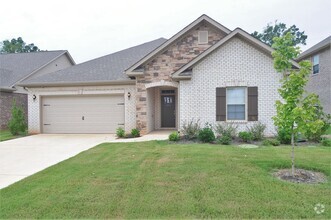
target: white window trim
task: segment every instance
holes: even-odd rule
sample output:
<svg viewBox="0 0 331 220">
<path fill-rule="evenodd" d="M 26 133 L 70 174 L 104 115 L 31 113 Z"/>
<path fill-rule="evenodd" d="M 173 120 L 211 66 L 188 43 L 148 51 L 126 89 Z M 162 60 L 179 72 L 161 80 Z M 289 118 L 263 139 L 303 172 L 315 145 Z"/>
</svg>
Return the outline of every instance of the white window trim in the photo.
<svg viewBox="0 0 331 220">
<path fill-rule="evenodd" d="M 247 87 L 241 86 L 230 86 L 226 87 L 226 120 L 224 121 L 231 123 L 246 123 L 248 122 L 247 118 L 248 120 L 248 111 L 247 113 L 248 107 L 248 102 L 247 104 L 248 98 L 248 94 Z M 230 88 L 245 88 L 245 120 L 228 120 L 228 112 L 227 95 L 227 89 Z"/>
<path fill-rule="evenodd" d="M 208 39 L 209 35 L 208 31 L 198 31 L 198 44 L 208 44 Z M 200 33 L 203 33 L 201 32 L 205 32 L 207 36 L 206 41 L 201 41 L 200 37 Z"/>
<path fill-rule="evenodd" d="M 311 57 L 312 69 L 312 73 L 311 71 L 312 76 L 314 76 L 320 74 L 320 58 L 319 54 L 316 54 Z M 318 60 L 319 62 L 318 63 L 319 67 L 319 71 L 316 73 L 314 73 L 314 68 L 313 70 L 314 64 L 314 57 L 317 56 L 318 56 Z"/>
</svg>

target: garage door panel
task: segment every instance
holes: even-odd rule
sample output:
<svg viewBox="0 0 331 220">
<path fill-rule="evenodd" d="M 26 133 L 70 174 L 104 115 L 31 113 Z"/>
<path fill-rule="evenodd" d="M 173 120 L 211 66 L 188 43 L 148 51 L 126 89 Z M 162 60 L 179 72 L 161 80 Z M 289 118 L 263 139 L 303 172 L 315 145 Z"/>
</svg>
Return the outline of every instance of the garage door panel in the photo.
<svg viewBox="0 0 331 220">
<path fill-rule="evenodd" d="M 124 124 L 124 112 L 125 108 L 124 103 L 124 95 L 97 95 L 95 96 L 51 96 L 42 98 L 42 125 L 44 133 L 115 133 L 117 127 Z"/>
</svg>

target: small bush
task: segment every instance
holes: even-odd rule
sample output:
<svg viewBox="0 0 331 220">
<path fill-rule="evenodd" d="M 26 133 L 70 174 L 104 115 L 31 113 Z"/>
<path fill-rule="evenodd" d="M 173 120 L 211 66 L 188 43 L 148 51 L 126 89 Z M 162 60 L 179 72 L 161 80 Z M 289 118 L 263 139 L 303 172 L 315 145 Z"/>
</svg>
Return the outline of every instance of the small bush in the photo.
<svg viewBox="0 0 331 220">
<path fill-rule="evenodd" d="M 140 131 L 137 129 L 135 128 L 131 130 L 131 133 L 132 137 L 139 137 L 140 135 Z"/>
<path fill-rule="evenodd" d="M 266 127 L 266 125 L 260 122 L 256 122 L 258 123 L 254 123 L 251 127 L 248 128 L 248 133 L 249 131 L 252 135 L 252 140 L 257 141 L 263 140 L 264 138 L 264 134 Z"/>
<path fill-rule="evenodd" d="M 331 125 L 331 115 L 329 114 L 324 113 L 323 110 L 322 106 L 318 105 L 317 107 L 316 105 L 316 116 L 315 120 L 322 120 L 324 124 L 322 128 L 313 133 L 312 130 L 308 130 L 305 134 L 305 137 L 310 141 L 320 142 L 322 140 L 321 137 L 328 129 Z"/>
<path fill-rule="evenodd" d="M 237 131 L 238 125 L 236 125 L 232 123 L 219 123 L 215 125 L 215 131 L 218 137 L 226 136 L 231 137 L 233 140 L 236 137 L 237 133 Z"/>
<path fill-rule="evenodd" d="M 263 146 L 279 146 L 280 144 L 280 142 L 276 139 L 265 139 L 262 143 Z"/>
<path fill-rule="evenodd" d="M 209 143 L 213 141 L 215 141 L 215 136 L 211 125 L 210 124 L 206 124 L 205 127 L 200 130 L 198 134 L 198 139 L 203 142 L 205 143 Z"/>
<path fill-rule="evenodd" d="M 27 126 L 25 118 L 24 111 L 22 106 L 17 106 L 16 104 L 16 100 L 15 102 L 14 100 L 13 105 L 11 112 L 12 115 L 8 123 L 8 127 L 12 135 L 17 135 L 20 133 L 22 133 L 26 132 L 27 128 Z"/>
<path fill-rule="evenodd" d="M 218 144 L 229 145 L 231 144 L 232 140 L 232 138 L 228 136 L 224 135 L 218 138 L 216 139 L 218 140 L 216 140 Z"/>
<path fill-rule="evenodd" d="M 125 137 L 125 130 L 121 127 L 120 127 L 116 129 L 116 135 L 118 138 L 122 138 Z"/>
<path fill-rule="evenodd" d="M 291 144 L 291 136 L 290 131 L 285 130 L 287 129 L 278 128 L 277 131 L 277 141 L 278 139 L 280 143 L 283 144 Z"/>
<path fill-rule="evenodd" d="M 331 139 L 325 138 L 324 137 L 321 141 L 322 146 L 324 146 L 331 147 Z"/>
<path fill-rule="evenodd" d="M 169 141 L 176 141 L 180 140 L 180 136 L 178 132 L 176 131 L 177 132 L 172 132 L 169 136 Z"/>
<path fill-rule="evenodd" d="M 183 124 L 181 131 L 185 139 L 189 139 L 190 140 L 195 139 L 197 138 L 201 127 L 200 126 L 200 121 L 198 120 L 196 121 L 192 120 L 188 122 L 185 121 Z"/>
<path fill-rule="evenodd" d="M 244 142 L 248 143 L 252 141 L 253 137 L 252 133 L 244 131 L 243 132 L 239 132 L 239 138 Z"/>
</svg>

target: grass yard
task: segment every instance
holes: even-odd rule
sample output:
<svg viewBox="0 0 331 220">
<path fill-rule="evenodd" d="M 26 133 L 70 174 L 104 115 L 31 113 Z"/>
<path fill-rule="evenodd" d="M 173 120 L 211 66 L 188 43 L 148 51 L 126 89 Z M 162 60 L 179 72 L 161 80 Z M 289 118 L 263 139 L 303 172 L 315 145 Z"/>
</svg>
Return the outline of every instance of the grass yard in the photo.
<svg viewBox="0 0 331 220">
<path fill-rule="evenodd" d="M 17 183 L 0 191 L 0 219 L 9 218 L 162 218 L 325 218 L 331 219 L 331 185 L 330 181 L 331 163 L 331 148 L 325 147 L 301 147 L 296 149 L 296 155 L 298 167 L 320 171 L 327 175 L 329 182 L 317 185 L 309 185 L 289 183 L 274 178 L 271 174 L 275 168 L 281 168 L 290 167 L 290 147 L 263 147 L 256 149 L 242 149 L 237 147 L 205 144 L 194 144 L 188 145 L 170 144 L 166 141 L 153 141 L 138 143 L 108 143 L 100 145 Z M 325 213 L 317 214 L 314 210 L 314 206 L 319 203 L 325 206 Z"/>
<path fill-rule="evenodd" d="M 0 130 L 0 142 L 3 141 L 4 141 L 17 138 L 19 137 L 26 136 L 22 134 L 23 135 L 19 135 L 15 136 L 11 134 L 9 130 Z"/>
</svg>

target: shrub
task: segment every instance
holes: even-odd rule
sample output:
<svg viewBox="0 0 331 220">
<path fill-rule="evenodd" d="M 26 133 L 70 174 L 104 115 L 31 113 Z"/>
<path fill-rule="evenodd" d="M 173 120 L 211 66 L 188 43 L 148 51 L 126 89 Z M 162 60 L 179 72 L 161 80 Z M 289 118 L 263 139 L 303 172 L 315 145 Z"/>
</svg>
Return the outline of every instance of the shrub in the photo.
<svg viewBox="0 0 331 220">
<path fill-rule="evenodd" d="M 120 128 L 117 128 L 116 132 L 116 136 L 120 138 L 126 137 L 125 136 L 125 131 L 122 127 L 118 127 Z"/>
<path fill-rule="evenodd" d="M 135 128 L 131 130 L 131 133 L 132 137 L 139 137 L 140 135 L 140 131 L 137 129 Z"/>
<path fill-rule="evenodd" d="M 172 132 L 169 136 L 169 141 L 178 141 L 180 138 L 180 136 L 178 132 L 176 131 L 174 132 Z"/>
<path fill-rule="evenodd" d="M 305 134 L 305 136 L 309 141 L 313 141 L 317 142 L 321 141 L 321 136 L 327 131 L 330 126 L 331 122 L 331 115 L 329 114 L 325 114 L 323 111 L 322 107 L 317 107 L 316 121 L 317 120 L 319 119 L 322 120 L 324 124 L 322 128 L 321 129 L 314 133 L 310 130 L 307 130 Z"/>
<path fill-rule="evenodd" d="M 279 146 L 280 144 L 280 142 L 276 139 L 265 139 L 262 143 L 263 146 Z"/>
<path fill-rule="evenodd" d="M 244 131 L 243 132 L 239 132 L 239 138 L 243 141 L 247 143 L 251 142 L 253 137 L 252 133 Z"/>
<path fill-rule="evenodd" d="M 185 139 L 190 139 L 188 140 L 196 139 L 198 136 L 200 129 L 200 121 L 198 120 L 196 121 L 192 120 L 188 122 L 185 121 L 183 124 L 181 131 Z"/>
<path fill-rule="evenodd" d="M 282 128 L 278 128 L 277 131 L 277 140 L 279 140 L 281 144 L 291 144 L 291 135 L 290 131 L 287 130 Z"/>
<path fill-rule="evenodd" d="M 321 141 L 322 146 L 324 146 L 331 147 L 331 139 L 325 138 L 324 137 Z"/>
<path fill-rule="evenodd" d="M 14 100 L 13 105 L 11 112 L 12 115 L 8 123 L 8 127 L 12 135 L 17 135 L 20 133 L 26 132 L 27 126 L 25 119 L 24 111 L 22 106 L 17 106 L 16 104 L 16 100 L 15 102 Z"/>
<path fill-rule="evenodd" d="M 207 123 L 206 123 L 205 127 L 200 130 L 198 134 L 198 139 L 203 142 L 205 143 L 209 143 L 213 141 L 215 141 L 215 136 L 211 125 Z"/>
<path fill-rule="evenodd" d="M 218 140 L 216 140 L 218 144 L 229 145 L 231 144 L 232 138 L 230 136 L 224 135 L 218 138 L 216 139 Z"/>
<path fill-rule="evenodd" d="M 215 127 L 215 131 L 217 135 L 218 136 L 222 137 L 223 136 L 231 137 L 233 140 L 236 137 L 237 133 L 237 131 L 238 125 L 236 125 L 232 123 L 217 123 Z"/>
<path fill-rule="evenodd" d="M 264 138 L 264 132 L 266 128 L 266 125 L 260 122 L 256 122 L 258 123 L 254 123 L 251 127 L 248 128 L 248 133 L 249 131 L 252 135 L 252 140 L 257 141 L 263 140 Z"/>
</svg>

